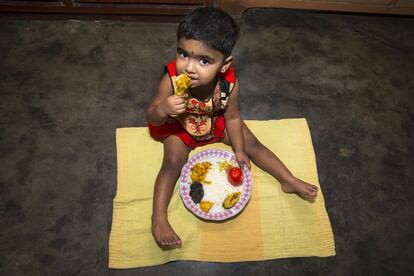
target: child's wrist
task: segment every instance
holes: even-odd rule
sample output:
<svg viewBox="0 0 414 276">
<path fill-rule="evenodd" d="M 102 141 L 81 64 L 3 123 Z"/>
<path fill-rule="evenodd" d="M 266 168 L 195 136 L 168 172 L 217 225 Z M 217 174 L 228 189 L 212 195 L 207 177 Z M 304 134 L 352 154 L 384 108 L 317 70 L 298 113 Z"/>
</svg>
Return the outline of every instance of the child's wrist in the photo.
<svg viewBox="0 0 414 276">
<path fill-rule="evenodd" d="M 242 149 L 235 149 L 234 152 L 237 156 L 237 154 L 241 154 L 245 153 L 245 152 L 244 148 L 240 148 Z"/>
<path fill-rule="evenodd" d="M 151 217 L 152 222 L 160 221 L 164 221 L 168 219 L 168 217 L 166 213 L 164 214 L 158 214 L 154 215 L 154 213 Z"/>
</svg>

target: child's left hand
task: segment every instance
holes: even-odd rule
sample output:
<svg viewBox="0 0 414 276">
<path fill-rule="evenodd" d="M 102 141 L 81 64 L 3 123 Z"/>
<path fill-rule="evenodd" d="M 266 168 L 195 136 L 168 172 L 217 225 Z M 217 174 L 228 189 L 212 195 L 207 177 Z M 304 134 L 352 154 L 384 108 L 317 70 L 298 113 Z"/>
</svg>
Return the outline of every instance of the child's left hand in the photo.
<svg viewBox="0 0 414 276">
<path fill-rule="evenodd" d="M 245 165 L 249 168 L 249 171 L 251 168 L 250 159 L 247 154 L 243 151 L 241 152 L 237 152 L 235 153 L 236 159 L 237 162 L 240 168 L 242 168 L 244 164 Z"/>
</svg>

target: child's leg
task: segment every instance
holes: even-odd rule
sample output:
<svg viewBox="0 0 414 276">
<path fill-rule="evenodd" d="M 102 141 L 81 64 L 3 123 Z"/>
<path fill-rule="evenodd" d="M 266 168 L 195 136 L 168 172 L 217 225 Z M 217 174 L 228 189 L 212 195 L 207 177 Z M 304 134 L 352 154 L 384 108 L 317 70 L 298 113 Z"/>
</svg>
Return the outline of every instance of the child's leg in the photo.
<svg viewBox="0 0 414 276">
<path fill-rule="evenodd" d="M 261 143 L 247 127 L 243 121 L 243 128 L 244 144 L 246 153 L 249 157 L 258 167 L 267 172 L 277 179 L 281 183 L 283 191 L 287 193 L 294 193 L 311 199 L 316 197 L 318 189 L 316 186 L 309 184 L 293 176 L 286 166 L 282 163 L 276 155 Z M 231 145 L 226 132 L 226 138 L 222 141 L 226 144 Z"/>
<path fill-rule="evenodd" d="M 181 241 L 177 234 L 173 230 L 168 221 L 167 212 L 168 207 L 176 182 L 179 178 L 182 167 L 186 163 L 190 149 L 176 136 L 172 135 L 164 139 L 164 156 L 162 165 L 154 186 L 153 206 L 152 223 L 152 233 L 158 244 L 162 246 L 171 245 L 180 245 Z"/>
</svg>

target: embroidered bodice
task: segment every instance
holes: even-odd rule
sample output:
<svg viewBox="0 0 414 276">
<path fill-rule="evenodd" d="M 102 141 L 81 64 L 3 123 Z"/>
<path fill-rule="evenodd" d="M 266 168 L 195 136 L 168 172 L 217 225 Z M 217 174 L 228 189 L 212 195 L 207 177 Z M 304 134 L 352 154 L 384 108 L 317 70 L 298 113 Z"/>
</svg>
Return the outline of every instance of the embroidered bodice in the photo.
<svg viewBox="0 0 414 276">
<path fill-rule="evenodd" d="M 225 74 L 219 75 L 218 81 L 210 97 L 204 100 L 201 100 L 193 96 L 189 90 L 186 107 L 186 113 L 182 114 L 174 119 L 179 121 L 184 129 L 196 140 L 208 140 L 213 137 L 214 123 L 215 117 L 223 114 L 227 106 L 227 102 L 230 94 L 234 86 L 235 77 L 233 68 L 231 66 Z M 167 65 L 167 68 L 175 91 L 176 88 L 175 81 L 176 76 L 175 65 L 175 60 Z"/>
</svg>

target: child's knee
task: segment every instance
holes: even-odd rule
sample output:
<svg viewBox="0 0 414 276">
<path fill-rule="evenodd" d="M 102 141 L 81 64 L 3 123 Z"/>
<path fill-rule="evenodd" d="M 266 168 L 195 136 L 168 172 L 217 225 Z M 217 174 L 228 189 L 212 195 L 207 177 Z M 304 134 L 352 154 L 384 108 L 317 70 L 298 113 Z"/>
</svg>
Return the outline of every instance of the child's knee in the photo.
<svg viewBox="0 0 414 276">
<path fill-rule="evenodd" d="M 172 156 L 165 157 L 162 165 L 163 169 L 170 170 L 180 170 L 180 172 L 182 168 L 185 164 L 188 158 L 177 156 L 172 155 Z"/>
</svg>

